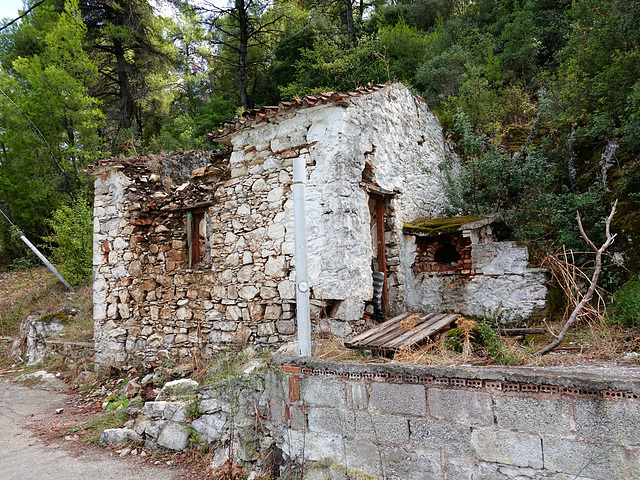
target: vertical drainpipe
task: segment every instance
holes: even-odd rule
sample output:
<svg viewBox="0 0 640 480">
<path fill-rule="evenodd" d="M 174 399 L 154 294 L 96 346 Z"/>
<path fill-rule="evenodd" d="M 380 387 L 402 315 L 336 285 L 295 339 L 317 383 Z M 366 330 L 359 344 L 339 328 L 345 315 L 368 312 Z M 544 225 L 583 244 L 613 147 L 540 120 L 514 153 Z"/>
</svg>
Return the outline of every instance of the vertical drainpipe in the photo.
<svg viewBox="0 0 640 480">
<path fill-rule="evenodd" d="M 304 156 L 293 158 L 293 190 L 294 212 L 294 236 L 296 283 L 296 311 L 298 338 L 298 355 L 304 357 L 311 356 L 311 340 L 310 336 L 311 330 L 309 304 L 309 287 L 307 279 L 307 244 L 305 203 L 306 199 L 306 161 Z"/>
</svg>

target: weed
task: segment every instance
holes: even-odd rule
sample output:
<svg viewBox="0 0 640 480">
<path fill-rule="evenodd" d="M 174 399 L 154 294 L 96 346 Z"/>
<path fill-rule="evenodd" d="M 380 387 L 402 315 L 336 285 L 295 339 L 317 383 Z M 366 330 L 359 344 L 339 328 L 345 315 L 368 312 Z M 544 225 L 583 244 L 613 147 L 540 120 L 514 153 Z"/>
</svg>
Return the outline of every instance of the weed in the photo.
<svg viewBox="0 0 640 480">
<path fill-rule="evenodd" d="M 130 398 L 123 398 L 119 396 L 115 396 L 113 399 L 109 400 L 107 405 L 105 409 L 107 412 L 126 409 L 130 403 Z"/>
<path fill-rule="evenodd" d="M 521 362 L 513 352 L 508 348 L 506 344 L 501 341 L 499 336 L 487 321 L 480 322 L 480 333 L 484 346 L 489 354 L 493 359 L 497 363 L 508 365 L 519 365 Z"/>
<path fill-rule="evenodd" d="M 123 408 L 115 411 L 108 411 L 86 423 L 68 430 L 63 435 L 67 435 L 78 432 L 84 432 L 83 440 L 92 443 L 98 443 L 100 437 L 103 431 L 108 429 L 121 427 L 129 418 L 129 416 Z"/>
<path fill-rule="evenodd" d="M 614 294 L 609 307 L 610 321 L 626 327 L 635 326 L 640 326 L 640 280 L 632 280 L 626 284 Z"/>
</svg>

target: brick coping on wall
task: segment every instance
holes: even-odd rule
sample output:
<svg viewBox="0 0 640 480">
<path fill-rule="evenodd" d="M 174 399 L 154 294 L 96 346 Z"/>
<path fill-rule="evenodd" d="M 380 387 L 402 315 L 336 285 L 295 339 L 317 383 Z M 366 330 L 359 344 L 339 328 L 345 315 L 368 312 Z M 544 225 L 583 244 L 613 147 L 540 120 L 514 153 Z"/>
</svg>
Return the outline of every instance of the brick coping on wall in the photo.
<svg viewBox="0 0 640 480">
<path fill-rule="evenodd" d="M 471 366 L 425 366 L 379 363 L 342 362 L 275 354 L 271 360 L 273 365 L 278 367 L 285 373 L 393 383 L 420 384 L 445 388 L 492 392 L 515 395 L 555 397 L 560 398 L 566 397 L 597 398 L 608 400 L 640 401 L 640 368 L 612 366 L 598 367 L 520 367 L 494 366 L 485 367 Z"/>
</svg>

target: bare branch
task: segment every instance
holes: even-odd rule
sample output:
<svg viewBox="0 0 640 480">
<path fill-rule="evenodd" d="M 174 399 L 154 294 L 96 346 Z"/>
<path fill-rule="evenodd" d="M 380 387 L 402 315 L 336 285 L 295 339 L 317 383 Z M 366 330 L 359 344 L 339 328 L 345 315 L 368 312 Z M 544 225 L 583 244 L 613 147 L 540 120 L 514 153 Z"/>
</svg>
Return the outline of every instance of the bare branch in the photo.
<svg viewBox="0 0 640 480">
<path fill-rule="evenodd" d="M 577 215 L 577 219 L 582 238 L 596 251 L 595 265 L 589 288 L 585 295 L 573 311 L 560 333 L 555 340 L 535 354 L 539 356 L 545 355 L 557 347 L 564 339 L 569 329 L 577 320 L 581 311 L 588 304 L 597 288 L 598 279 L 602 269 L 602 256 L 604 252 L 614 241 L 616 234 L 610 234 L 610 226 L 616 211 L 617 203 L 617 199 L 613 204 L 611 211 L 606 221 L 606 242 L 599 248 L 596 247 L 584 231 L 579 213 Z"/>
<path fill-rule="evenodd" d="M 7 28 L 18 21 L 23 18 L 36 8 L 45 2 L 47 0 L 41 0 L 28 9 L 22 14 L 8 23 L 1 27 L 0 26 L 0 31 L 1 31 Z"/>
</svg>

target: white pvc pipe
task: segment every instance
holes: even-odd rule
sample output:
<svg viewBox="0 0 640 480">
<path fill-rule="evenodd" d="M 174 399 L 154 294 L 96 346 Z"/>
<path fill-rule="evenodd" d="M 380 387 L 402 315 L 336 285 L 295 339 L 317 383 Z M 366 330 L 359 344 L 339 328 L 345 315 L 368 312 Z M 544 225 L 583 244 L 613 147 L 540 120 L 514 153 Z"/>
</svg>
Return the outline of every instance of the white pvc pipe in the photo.
<svg viewBox="0 0 640 480">
<path fill-rule="evenodd" d="M 304 157 L 293 158 L 293 189 L 294 211 L 294 238 L 296 282 L 296 309 L 298 344 L 298 355 L 304 357 L 311 356 L 311 328 L 309 304 L 309 288 L 307 276 L 308 272 L 307 263 L 306 207 L 306 166 Z"/>
<path fill-rule="evenodd" d="M 20 238 L 40 259 L 58 278 L 69 290 L 73 290 L 71 286 L 61 275 L 56 269 L 41 253 L 25 236 L 21 236 Z"/>
</svg>

